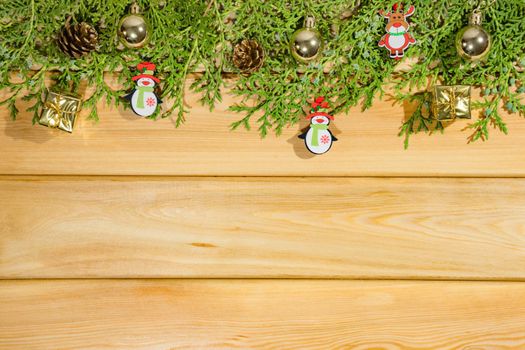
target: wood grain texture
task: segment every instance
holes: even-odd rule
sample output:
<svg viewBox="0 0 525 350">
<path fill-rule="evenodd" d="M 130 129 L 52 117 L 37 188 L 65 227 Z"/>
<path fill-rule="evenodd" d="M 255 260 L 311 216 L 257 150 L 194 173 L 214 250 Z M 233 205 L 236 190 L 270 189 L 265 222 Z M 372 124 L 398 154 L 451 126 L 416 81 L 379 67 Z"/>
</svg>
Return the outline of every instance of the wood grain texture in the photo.
<svg viewBox="0 0 525 350">
<path fill-rule="evenodd" d="M 525 180 L 521 179 L 307 178 L 161 178 L 109 177 L 0 177 L 0 278 L 164 277 L 267 277 L 455 279 L 525 279 Z"/>
<path fill-rule="evenodd" d="M 525 283 L 455 282 L 403 282 L 240 280 L 159 280 L 155 281 L 111 280 L 87 281 L 0 281 L 0 348 L 12 350 L 44 350 L 48 349 L 91 350 L 120 349 L 124 350 L 227 349 L 368 349 L 451 350 L 461 349 L 520 350 L 525 348 Z"/>
<path fill-rule="evenodd" d="M 270 136 L 262 141 L 256 130 L 231 132 L 228 125 L 242 117 L 227 111 L 228 106 L 237 102 L 225 91 L 223 102 L 212 112 L 201 106 L 196 95 L 188 93 L 186 101 L 191 110 L 186 125 L 176 130 L 172 120 L 151 121 L 137 118 L 129 111 L 111 109 L 101 106 L 101 122 L 96 124 L 81 117 L 73 135 L 31 125 L 31 115 L 22 112 L 17 122 L 11 121 L 5 108 L 0 110 L 0 174 L 174 175 L 335 176 L 488 176 L 521 177 L 525 175 L 525 123 L 520 118 L 513 116 L 506 117 L 511 135 L 505 136 L 493 131 L 490 142 L 466 145 L 467 132 L 460 132 L 469 122 L 464 120 L 451 124 L 444 136 L 436 135 L 432 137 L 421 135 L 414 137 L 408 151 L 403 150 L 402 139 L 396 136 L 402 120 L 413 112 L 414 105 L 393 105 L 392 101 L 377 101 L 372 109 L 363 113 L 359 107 L 353 109 L 348 116 L 337 115 L 332 130 L 339 139 L 327 155 L 313 157 L 307 152 L 301 140 L 297 138 L 300 128 L 306 126 L 306 119 L 300 125 L 286 129 L 281 137 Z M 19 108 L 23 112 L 27 106 L 20 101 Z"/>
</svg>

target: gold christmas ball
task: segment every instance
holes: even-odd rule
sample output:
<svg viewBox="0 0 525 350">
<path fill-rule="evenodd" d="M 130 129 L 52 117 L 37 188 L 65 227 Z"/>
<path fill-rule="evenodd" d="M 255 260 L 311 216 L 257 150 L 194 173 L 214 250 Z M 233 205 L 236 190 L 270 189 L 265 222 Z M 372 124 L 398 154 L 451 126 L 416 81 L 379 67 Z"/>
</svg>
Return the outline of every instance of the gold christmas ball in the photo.
<svg viewBox="0 0 525 350">
<path fill-rule="evenodd" d="M 130 13 L 121 19 L 118 26 L 118 35 L 122 43 L 129 48 L 141 48 L 149 42 L 150 34 L 150 30 L 149 25 L 143 16 L 139 14 L 140 10 L 135 2 L 131 7 Z"/>
<path fill-rule="evenodd" d="M 489 53 L 491 46 L 491 37 L 485 29 L 480 26 L 481 22 L 480 14 L 474 13 L 470 24 L 459 31 L 456 37 L 456 48 L 460 56 L 468 60 L 473 61 L 481 60 Z"/>
<path fill-rule="evenodd" d="M 305 21 L 305 27 L 298 30 L 292 35 L 290 43 L 290 50 L 293 57 L 300 63 L 308 63 L 315 60 L 321 56 L 323 48 L 323 39 L 319 32 L 314 28 L 315 24 L 315 18 L 308 16 Z"/>
</svg>

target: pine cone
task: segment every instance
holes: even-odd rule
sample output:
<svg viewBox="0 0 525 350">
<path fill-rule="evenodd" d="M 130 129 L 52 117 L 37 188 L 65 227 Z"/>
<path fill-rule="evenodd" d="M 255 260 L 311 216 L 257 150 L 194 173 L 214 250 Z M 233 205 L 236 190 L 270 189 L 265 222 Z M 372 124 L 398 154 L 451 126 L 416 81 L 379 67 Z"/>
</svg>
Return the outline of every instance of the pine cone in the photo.
<svg viewBox="0 0 525 350">
<path fill-rule="evenodd" d="M 57 40 L 59 48 L 66 54 L 73 58 L 79 58 L 96 49 L 98 41 L 98 33 L 92 26 L 84 22 L 71 26 L 70 24 L 71 16 L 66 21 L 66 22 L 59 35 Z"/>
<path fill-rule="evenodd" d="M 232 60 L 234 65 L 240 70 L 245 73 L 248 73 L 256 71 L 263 66 L 264 58 L 264 50 L 262 46 L 255 40 L 247 40 L 243 40 L 234 47 L 233 56 Z"/>
</svg>

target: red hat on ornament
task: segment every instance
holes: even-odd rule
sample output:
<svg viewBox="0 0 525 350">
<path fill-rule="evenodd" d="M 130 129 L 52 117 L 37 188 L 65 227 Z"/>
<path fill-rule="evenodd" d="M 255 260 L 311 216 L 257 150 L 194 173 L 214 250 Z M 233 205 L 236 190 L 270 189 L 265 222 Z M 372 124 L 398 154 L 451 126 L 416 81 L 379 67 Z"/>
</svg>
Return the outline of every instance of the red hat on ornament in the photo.
<svg viewBox="0 0 525 350">
<path fill-rule="evenodd" d="M 148 62 L 142 62 L 137 65 L 137 69 L 142 73 L 138 75 L 133 77 L 132 80 L 135 81 L 142 78 L 149 78 L 153 80 L 157 83 L 161 82 L 160 81 L 159 79 L 153 76 L 156 67 L 154 63 Z"/>
<path fill-rule="evenodd" d="M 326 102 L 324 97 L 319 97 L 314 100 L 314 101 L 311 106 L 311 113 L 305 117 L 309 119 L 315 116 L 324 116 L 330 119 L 331 120 L 335 120 L 333 119 L 335 118 L 327 113 L 319 111 L 322 109 L 328 109 L 329 105 L 327 101 Z"/>
</svg>

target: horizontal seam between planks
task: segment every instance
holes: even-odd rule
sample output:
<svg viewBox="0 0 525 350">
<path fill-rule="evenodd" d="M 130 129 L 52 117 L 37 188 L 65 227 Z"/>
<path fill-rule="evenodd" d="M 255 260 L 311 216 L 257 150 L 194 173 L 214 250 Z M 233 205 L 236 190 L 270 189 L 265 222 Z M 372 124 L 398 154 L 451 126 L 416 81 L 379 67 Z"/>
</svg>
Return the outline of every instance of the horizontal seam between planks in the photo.
<svg viewBox="0 0 525 350">
<path fill-rule="evenodd" d="M 0 180 L 5 179 L 13 179 L 26 177 L 57 178 L 106 178 L 131 178 L 172 179 L 182 179 L 201 178 L 218 179 L 237 178 L 260 179 L 270 178 L 275 179 L 288 179 L 293 178 L 314 179 L 318 178 L 337 179 L 517 179 L 525 179 L 525 174 L 517 176 L 515 175 L 498 175 L 494 176 L 488 175 L 442 175 L 438 176 L 434 175 L 199 175 L 173 175 L 151 174 L 0 174 Z"/>
<path fill-rule="evenodd" d="M 273 277 L 269 278 L 265 277 L 161 277 L 163 278 L 155 277 L 150 278 L 146 277 L 73 277 L 33 278 L 0 278 L 0 282 L 19 281 L 69 281 L 107 281 L 111 280 L 120 281 L 137 281 L 141 280 L 148 281 L 168 281 L 172 280 L 189 281 L 202 281 L 206 280 L 223 281 L 312 281 L 355 281 L 372 282 L 376 281 L 409 282 L 482 282 L 499 283 L 503 282 L 516 283 L 525 283 L 525 278 L 464 278 L 399 278 L 359 277 L 354 278 L 322 277 Z"/>
</svg>

